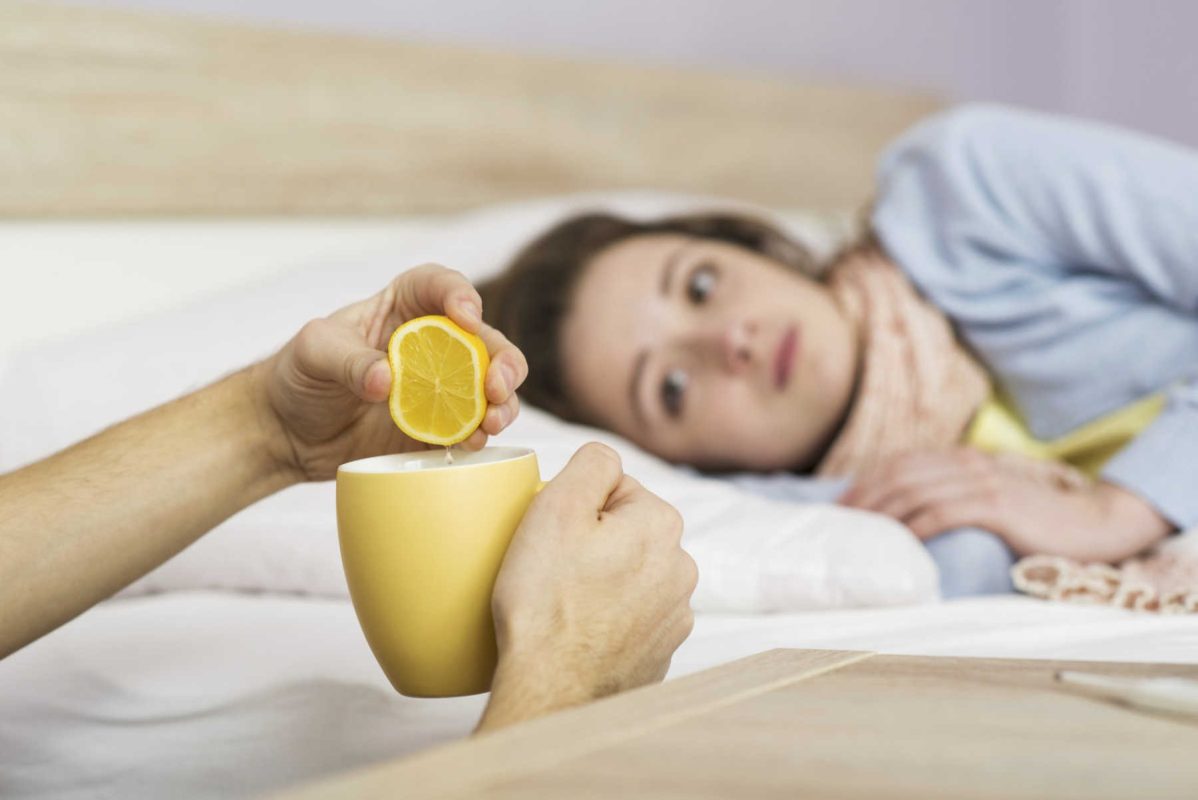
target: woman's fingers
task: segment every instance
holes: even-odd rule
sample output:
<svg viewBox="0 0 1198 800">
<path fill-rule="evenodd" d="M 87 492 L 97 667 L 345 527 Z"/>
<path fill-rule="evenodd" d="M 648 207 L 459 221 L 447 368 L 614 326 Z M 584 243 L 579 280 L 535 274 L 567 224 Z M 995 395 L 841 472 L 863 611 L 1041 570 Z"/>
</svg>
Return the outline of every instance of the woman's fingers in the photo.
<svg viewBox="0 0 1198 800">
<path fill-rule="evenodd" d="M 946 480 L 930 480 L 896 490 L 869 510 L 906 522 L 927 509 L 956 501 L 984 491 L 977 481 L 967 477 L 950 478 Z"/>
<path fill-rule="evenodd" d="M 949 530 L 968 525 L 982 526 L 993 516 L 992 512 L 1001 496 L 1006 475 L 997 466 L 993 458 L 970 448 L 960 448 L 950 451 L 923 452 L 907 454 L 893 459 L 876 473 L 861 480 L 840 500 L 842 504 L 886 515 L 903 522 L 922 541 Z"/>
<path fill-rule="evenodd" d="M 994 528 L 991 519 L 992 506 L 986 494 L 979 491 L 926 506 L 908 519 L 902 521 L 922 541 L 954 529 L 964 527 Z"/>
<path fill-rule="evenodd" d="M 898 516 L 934 486 L 953 484 L 972 484 L 978 482 L 992 482 L 998 473 L 994 460 L 989 456 L 971 448 L 959 448 L 946 451 L 919 451 L 901 455 L 892 459 L 875 472 L 859 479 L 839 500 L 842 505 Z"/>
<path fill-rule="evenodd" d="M 892 458 L 875 471 L 861 476 L 839 500 L 842 504 L 861 509 L 875 511 L 897 493 L 903 492 L 951 474 L 955 466 L 944 453 L 922 451 L 904 454 Z"/>
</svg>

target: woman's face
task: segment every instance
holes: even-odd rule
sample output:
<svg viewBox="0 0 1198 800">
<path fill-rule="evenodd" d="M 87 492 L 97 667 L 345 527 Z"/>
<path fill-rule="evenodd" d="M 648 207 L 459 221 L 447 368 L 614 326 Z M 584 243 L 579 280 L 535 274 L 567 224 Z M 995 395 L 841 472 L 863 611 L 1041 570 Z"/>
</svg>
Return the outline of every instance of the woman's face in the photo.
<svg viewBox="0 0 1198 800">
<path fill-rule="evenodd" d="M 669 460 L 705 468 L 769 470 L 806 467 L 822 451 L 848 408 L 856 372 L 857 342 L 855 331 L 826 287 L 762 255 L 732 244 L 675 234 L 655 234 L 628 238 L 599 253 L 581 276 L 562 333 L 564 375 L 568 392 L 589 418 Z"/>
</svg>

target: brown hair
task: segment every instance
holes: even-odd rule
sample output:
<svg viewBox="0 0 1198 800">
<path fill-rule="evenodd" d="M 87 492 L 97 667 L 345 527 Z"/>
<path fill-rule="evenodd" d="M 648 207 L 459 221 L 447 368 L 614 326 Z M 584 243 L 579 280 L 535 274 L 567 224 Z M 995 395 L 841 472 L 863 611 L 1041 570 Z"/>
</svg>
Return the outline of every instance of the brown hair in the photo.
<svg viewBox="0 0 1198 800">
<path fill-rule="evenodd" d="M 674 216 L 646 222 L 636 221 L 605 213 L 587 213 L 564 220 L 525 246 L 500 275 L 480 285 L 486 322 L 501 330 L 526 355 L 530 372 L 520 392 L 523 399 L 568 421 L 588 422 L 567 393 L 562 374 L 561 329 L 571 310 L 575 286 L 587 266 L 601 251 L 631 237 L 655 234 L 680 234 L 726 242 L 749 249 L 809 275 L 816 274 L 816 261 L 808 250 L 769 222 L 736 213 L 704 213 Z"/>
</svg>

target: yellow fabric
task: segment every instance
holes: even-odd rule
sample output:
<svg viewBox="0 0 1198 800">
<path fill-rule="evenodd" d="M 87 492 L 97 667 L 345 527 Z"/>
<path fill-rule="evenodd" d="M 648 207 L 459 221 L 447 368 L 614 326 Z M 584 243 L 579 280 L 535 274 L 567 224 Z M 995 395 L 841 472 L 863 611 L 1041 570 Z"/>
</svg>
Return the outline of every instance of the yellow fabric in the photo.
<svg viewBox="0 0 1198 800">
<path fill-rule="evenodd" d="M 1164 394 L 1151 395 L 1084 425 L 1059 438 L 1046 442 L 1038 440 L 1029 432 L 1010 402 L 1004 396 L 992 394 L 977 411 L 966 432 L 965 443 L 988 452 L 1012 452 L 1039 459 L 1049 459 L 1066 462 L 1091 478 L 1096 478 L 1104 464 L 1154 420 L 1165 406 Z"/>
</svg>

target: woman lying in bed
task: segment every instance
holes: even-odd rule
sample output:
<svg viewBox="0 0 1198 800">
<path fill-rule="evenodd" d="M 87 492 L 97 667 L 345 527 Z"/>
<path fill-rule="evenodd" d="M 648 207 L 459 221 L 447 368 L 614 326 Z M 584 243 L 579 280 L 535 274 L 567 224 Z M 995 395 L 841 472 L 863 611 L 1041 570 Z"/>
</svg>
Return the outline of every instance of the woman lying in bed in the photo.
<svg viewBox="0 0 1198 800">
<path fill-rule="evenodd" d="M 526 247 L 501 277 L 482 288 L 490 321 L 509 335 L 531 362 L 524 398 L 567 419 L 606 427 L 672 462 L 731 473 L 749 489 L 798 500 L 828 499 L 893 516 L 924 540 L 940 566 L 945 595 L 1006 591 L 1014 557 L 1043 552 L 1088 561 L 1117 561 L 1198 520 L 1198 155 L 1182 148 L 1109 128 L 1000 108 L 970 107 L 925 122 L 893 145 L 881 160 L 867 237 L 826 264 L 816 263 L 804 248 L 767 223 L 734 214 L 700 214 L 643 223 L 595 213 L 563 222 Z"/>
</svg>

